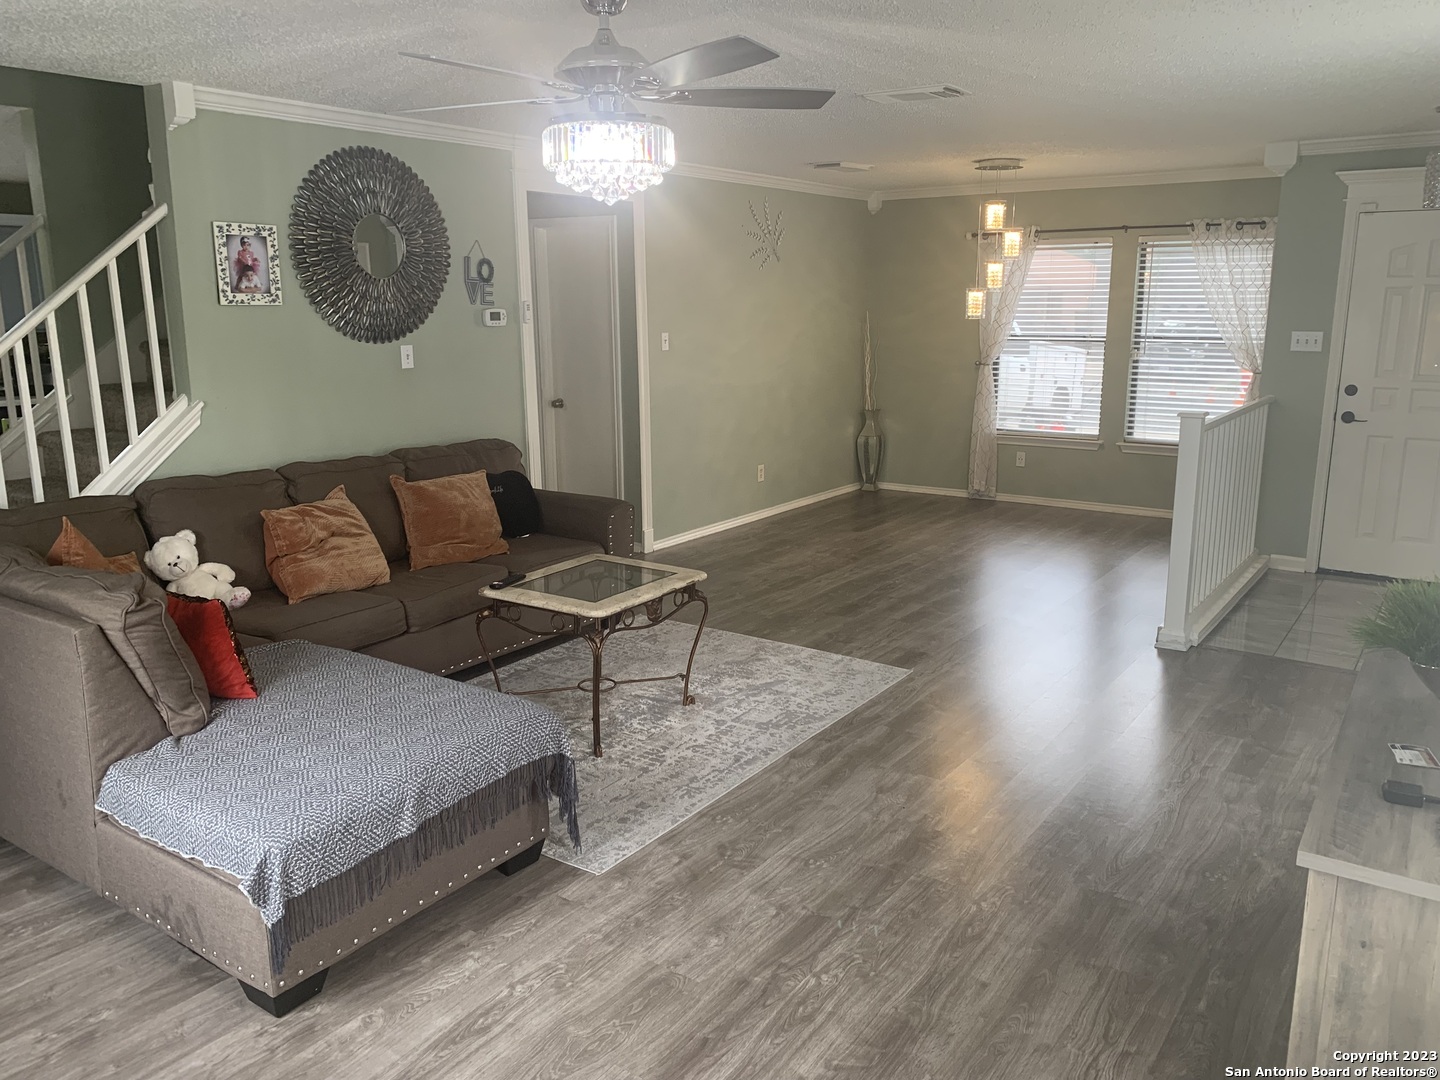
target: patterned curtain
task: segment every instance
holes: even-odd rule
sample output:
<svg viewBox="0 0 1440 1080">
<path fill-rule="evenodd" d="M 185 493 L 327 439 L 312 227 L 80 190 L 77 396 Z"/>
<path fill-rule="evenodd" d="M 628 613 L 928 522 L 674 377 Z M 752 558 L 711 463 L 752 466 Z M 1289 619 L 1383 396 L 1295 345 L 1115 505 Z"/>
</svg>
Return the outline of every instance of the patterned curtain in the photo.
<svg viewBox="0 0 1440 1080">
<path fill-rule="evenodd" d="M 1201 286 L 1211 315 L 1240 369 L 1253 373 L 1246 400 L 1254 400 L 1258 395 L 1267 315 L 1273 253 L 1277 219 L 1269 218 L 1256 221 L 1191 221 L 1191 237 Z"/>
<path fill-rule="evenodd" d="M 985 315 L 979 323 L 980 357 L 977 363 L 977 382 L 970 450 L 969 491 L 972 498 L 995 498 L 998 469 L 997 408 L 993 365 L 999 357 L 1012 333 L 1014 319 L 1020 297 L 1036 248 L 1036 233 L 1034 227 L 1025 229 L 1020 253 L 1016 258 L 1005 259 L 1004 287 L 987 292 Z M 1001 258 L 1001 237 L 981 238 L 981 264 Z"/>
</svg>

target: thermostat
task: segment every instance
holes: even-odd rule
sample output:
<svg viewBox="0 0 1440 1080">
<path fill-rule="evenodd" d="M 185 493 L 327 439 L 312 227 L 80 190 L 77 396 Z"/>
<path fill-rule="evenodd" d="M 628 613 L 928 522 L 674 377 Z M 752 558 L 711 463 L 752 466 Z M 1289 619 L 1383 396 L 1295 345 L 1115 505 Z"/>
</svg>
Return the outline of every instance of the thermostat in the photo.
<svg viewBox="0 0 1440 1080">
<path fill-rule="evenodd" d="M 486 308 L 483 312 L 483 324 L 488 327 L 506 326 L 507 322 L 507 314 L 506 310 L 497 308 Z"/>
</svg>

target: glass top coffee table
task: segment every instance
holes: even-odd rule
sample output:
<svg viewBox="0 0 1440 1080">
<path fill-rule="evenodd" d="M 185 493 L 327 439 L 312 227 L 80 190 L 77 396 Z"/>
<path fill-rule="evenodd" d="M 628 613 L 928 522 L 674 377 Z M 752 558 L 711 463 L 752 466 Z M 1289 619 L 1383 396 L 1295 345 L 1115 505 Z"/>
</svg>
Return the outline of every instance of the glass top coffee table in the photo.
<svg viewBox="0 0 1440 1080">
<path fill-rule="evenodd" d="M 591 693 L 594 755 L 603 756 L 600 727 L 600 694 L 622 684 L 682 680 L 681 704 L 694 704 L 689 688 L 694 659 L 708 613 L 708 600 L 697 586 L 708 576 L 702 571 L 608 555 L 589 555 L 537 569 L 517 583 L 502 589 L 482 588 L 479 595 L 490 602 L 477 615 L 477 632 L 483 661 L 489 665 L 497 690 L 502 690 L 498 671 L 485 640 L 485 623 L 497 619 L 541 638 L 568 636 L 585 639 L 592 653 L 592 676 L 573 685 L 525 691 L 527 695 L 579 690 Z M 603 649 L 614 634 L 658 626 L 693 604 L 701 604 L 701 615 L 684 672 L 639 678 L 617 679 L 603 675 Z M 537 612 L 548 617 L 549 629 L 535 627 Z"/>
</svg>

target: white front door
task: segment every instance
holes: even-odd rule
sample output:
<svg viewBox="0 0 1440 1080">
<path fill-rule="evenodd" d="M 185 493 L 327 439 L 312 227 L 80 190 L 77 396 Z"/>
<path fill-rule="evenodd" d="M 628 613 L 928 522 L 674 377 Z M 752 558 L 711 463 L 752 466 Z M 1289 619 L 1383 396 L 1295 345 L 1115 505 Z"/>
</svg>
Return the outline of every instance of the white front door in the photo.
<svg viewBox="0 0 1440 1080">
<path fill-rule="evenodd" d="M 1414 210 L 1362 213 L 1359 218 L 1353 278 L 1342 357 L 1340 387 L 1320 555 L 1322 568 L 1406 578 L 1427 578 L 1440 574 L 1440 211 Z"/>
<path fill-rule="evenodd" d="M 537 351 L 545 486 L 564 491 L 613 497 L 621 497 L 618 317 L 618 289 L 615 218 L 609 216 L 543 219 L 532 222 Z"/>
</svg>

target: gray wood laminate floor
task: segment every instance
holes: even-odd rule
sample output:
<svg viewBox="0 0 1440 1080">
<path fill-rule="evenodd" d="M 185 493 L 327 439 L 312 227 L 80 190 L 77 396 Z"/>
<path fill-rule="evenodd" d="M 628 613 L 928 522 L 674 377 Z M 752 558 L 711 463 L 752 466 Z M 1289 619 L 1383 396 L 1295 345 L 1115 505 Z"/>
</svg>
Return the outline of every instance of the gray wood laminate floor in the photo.
<svg viewBox="0 0 1440 1080">
<path fill-rule="evenodd" d="M 661 553 L 663 560 L 708 569 L 714 626 L 915 669 L 912 675 L 601 878 L 547 860 L 509 880 L 493 874 L 336 967 L 319 999 L 278 1022 L 246 1002 L 237 985 L 166 938 L 10 846 L 0 844 L 0 1074 L 6 1077 L 551 1078 L 1212 1078 L 1231 1066 L 1283 1065 L 1305 882 L 1293 859 L 1320 767 L 1337 731 L 1354 673 L 1238 651 L 1156 652 L 1169 523 L 1150 519 L 882 492 L 845 497 Z"/>
</svg>

